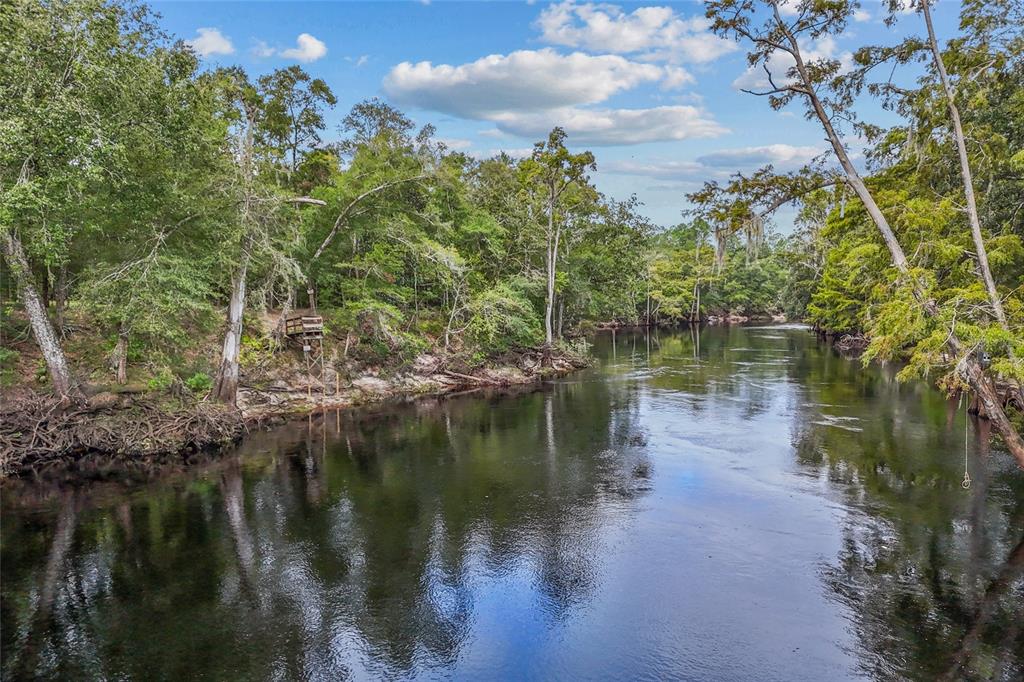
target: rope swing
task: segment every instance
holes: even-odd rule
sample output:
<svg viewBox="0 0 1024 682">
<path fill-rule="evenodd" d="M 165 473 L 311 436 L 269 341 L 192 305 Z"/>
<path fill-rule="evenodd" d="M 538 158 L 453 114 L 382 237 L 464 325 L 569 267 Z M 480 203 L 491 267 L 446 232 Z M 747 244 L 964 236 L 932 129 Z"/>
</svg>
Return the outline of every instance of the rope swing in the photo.
<svg viewBox="0 0 1024 682">
<path fill-rule="evenodd" d="M 969 433 L 969 400 L 965 406 L 964 395 L 967 391 L 961 392 L 960 402 L 965 408 L 965 439 L 964 462 L 964 477 L 961 483 L 962 488 L 966 490 L 970 488 L 972 483 L 968 468 L 968 455 Z"/>
</svg>

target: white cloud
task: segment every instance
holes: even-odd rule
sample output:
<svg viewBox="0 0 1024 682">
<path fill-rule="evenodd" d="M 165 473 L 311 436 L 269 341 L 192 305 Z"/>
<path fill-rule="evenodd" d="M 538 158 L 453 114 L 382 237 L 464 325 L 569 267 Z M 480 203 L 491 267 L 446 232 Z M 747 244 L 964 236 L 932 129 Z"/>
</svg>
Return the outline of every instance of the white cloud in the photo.
<svg viewBox="0 0 1024 682">
<path fill-rule="evenodd" d="M 445 145 L 447 149 L 454 151 L 464 151 L 468 149 L 472 146 L 472 142 L 469 140 L 461 138 L 437 137 L 434 140 Z"/>
<path fill-rule="evenodd" d="M 383 87 L 386 94 L 399 103 L 470 118 L 490 118 L 502 112 L 523 112 L 601 102 L 615 94 L 646 82 L 656 82 L 667 77 L 673 82 L 679 79 L 676 74 L 668 74 L 661 66 L 637 63 L 615 55 L 592 56 L 581 53 L 562 55 L 550 49 L 522 50 L 505 55 L 491 55 L 460 66 L 422 62 L 415 64 L 404 62 L 394 67 L 385 78 Z"/>
<path fill-rule="evenodd" d="M 785 144 L 770 145 L 725 149 L 691 159 L 680 160 L 648 159 L 643 161 L 615 160 L 602 163 L 600 170 L 607 173 L 647 177 L 676 182 L 702 182 L 715 179 L 725 180 L 737 172 L 749 172 L 771 163 L 778 172 L 794 171 L 807 164 L 822 153 L 822 149 L 809 146 L 796 146 Z"/>
<path fill-rule="evenodd" d="M 865 22 L 870 21 L 872 17 L 870 13 L 866 11 L 861 9 L 856 9 L 853 14 L 853 19 L 857 22 Z"/>
<path fill-rule="evenodd" d="M 796 16 L 799 12 L 800 0 L 779 0 L 778 4 L 779 14 L 782 16 Z"/>
<path fill-rule="evenodd" d="M 685 105 L 633 109 L 587 108 L 640 85 L 660 83 L 664 89 L 674 89 L 693 81 L 692 76 L 683 67 L 635 62 L 618 55 L 560 54 L 548 48 L 540 50 L 523 50 L 504 55 L 491 55 L 466 64 L 456 66 L 426 62 L 398 64 L 384 79 L 383 90 L 394 102 L 466 118 L 493 122 L 502 133 L 534 138 L 542 137 L 556 124 L 566 129 L 575 144 L 610 145 L 716 136 L 726 131 L 701 107 Z"/>
<path fill-rule="evenodd" d="M 624 54 L 639 54 L 641 59 L 652 61 L 679 60 L 700 63 L 708 62 L 737 49 L 734 43 L 718 37 L 710 32 L 708 21 L 702 17 L 681 18 L 671 7 L 641 7 L 627 14 L 617 5 L 588 3 L 578 4 L 571 0 L 551 5 L 542 11 L 536 23 L 541 32 L 541 39 L 547 43 L 595 51 Z"/>
<path fill-rule="evenodd" d="M 821 148 L 813 146 L 797 146 L 786 144 L 772 144 L 761 146 L 755 146 L 722 150 L 697 157 L 697 161 L 707 167 L 727 169 L 731 171 L 755 168 L 771 163 L 779 171 L 794 170 L 809 163 L 823 152 Z"/>
<path fill-rule="evenodd" d="M 235 49 L 231 40 L 220 32 L 220 30 L 215 28 L 204 27 L 197 29 L 197 37 L 186 42 L 199 56 L 206 57 L 212 55 L 226 55 L 233 54 Z"/>
<path fill-rule="evenodd" d="M 310 62 L 318 60 L 327 54 L 327 49 L 324 43 L 310 34 L 306 33 L 301 33 L 297 38 L 297 44 L 295 48 L 290 48 L 279 51 L 279 56 L 289 59 L 293 59 L 303 62 Z"/>
<path fill-rule="evenodd" d="M 838 48 L 834 36 L 826 35 L 812 44 L 801 44 L 800 48 L 804 61 L 808 63 L 821 59 L 838 59 L 840 63 L 840 72 L 846 72 L 853 68 L 852 54 L 848 51 L 837 54 Z M 785 74 L 795 65 L 795 61 L 789 53 L 777 49 L 768 59 L 767 65 L 775 84 L 780 86 L 793 81 Z M 766 90 L 771 88 L 768 77 L 760 63 L 750 67 L 733 82 L 733 88 L 748 90 Z"/>
<path fill-rule="evenodd" d="M 715 137 L 728 131 L 701 108 L 690 106 L 663 106 L 644 109 L 588 109 L 569 107 L 533 112 L 504 112 L 490 117 L 500 129 L 519 136 L 531 138 L 542 138 L 554 126 L 560 126 L 566 131 L 573 144 L 599 146 L 637 144 L 651 142 Z"/>
<path fill-rule="evenodd" d="M 261 58 L 265 58 L 273 56 L 277 51 L 271 46 L 263 40 L 257 40 L 251 50 L 254 56 Z"/>
<path fill-rule="evenodd" d="M 313 62 L 327 55 L 327 47 L 322 41 L 307 33 L 301 33 L 296 40 L 296 47 L 290 48 L 280 48 L 272 46 L 262 40 L 257 40 L 251 51 L 255 57 L 264 58 L 276 56 L 303 62 Z M 364 55 L 358 59 L 357 66 L 362 66 L 368 58 Z M 351 57 L 346 57 L 346 61 L 353 61 Z"/>
<path fill-rule="evenodd" d="M 490 158 L 503 153 L 513 158 L 519 159 L 531 156 L 534 150 L 532 147 L 523 147 L 519 148 L 492 148 L 483 156 Z"/>
<path fill-rule="evenodd" d="M 665 68 L 665 75 L 662 81 L 662 87 L 665 89 L 676 89 L 695 82 L 695 80 L 691 74 L 681 67 L 673 66 L 669 66 Z"/>
<path fill-rule="evenodd" d="M 667 161 L 651 160 L 643 162 L 638 162 L 630 160 L 610 160 L 601 164 L 600 168 L 601 172 L 616 174 L 631 175 L 676 180 L 689 180 L 699 176 L 706 175 L 706 167 L 695 161 Z"/>
</svg>

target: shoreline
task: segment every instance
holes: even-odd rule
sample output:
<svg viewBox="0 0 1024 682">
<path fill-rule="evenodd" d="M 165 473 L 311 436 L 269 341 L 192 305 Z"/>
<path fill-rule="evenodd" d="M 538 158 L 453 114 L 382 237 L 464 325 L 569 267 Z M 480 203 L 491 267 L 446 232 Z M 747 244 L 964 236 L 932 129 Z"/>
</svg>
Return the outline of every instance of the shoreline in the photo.
<svg viewBox="0 0 1024 682">
<path fill-rule="evenodd" d="M 553 357 L 551 368 L 537 364 L 504 362 L 460 372 L 424 366 L 385 378 L 374 372 L 363 372 L 343 385 L 321 386 L 319 396 L 308 383 L 276 381 L 260 386 L 242 384 L 236 406 L 230 407 L 205 400 L 186 400 L 148 393 L 98 391 L 83 408 L 63 410 L 53 397 L 33 394 L 6 401 L 0 410 L 0 484 L 16 480 L 23 481 L 57 479 L 73 484 L 114 477 L 142 469 L 156 473 L 164 467 L 185 466 L 221 456 L 251 435 L 306 415 L 337 410 L 355 410 L 432 398 L 441 399 L 487 389 L 499 391 L 528 386 L 587 367 L 589 363 L 564 353 Z"/>
</svg>

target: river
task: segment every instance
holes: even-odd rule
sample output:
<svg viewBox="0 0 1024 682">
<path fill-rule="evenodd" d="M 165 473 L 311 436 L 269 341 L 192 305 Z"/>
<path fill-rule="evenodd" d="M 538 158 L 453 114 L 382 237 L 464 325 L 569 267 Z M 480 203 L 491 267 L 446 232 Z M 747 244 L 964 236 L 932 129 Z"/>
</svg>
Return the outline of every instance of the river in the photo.
<svg viewBox="0 0 1024 682">
<path fill-rule="evenodd" d="M 732 680 L 949 679 L 1020 679 L 1024 672 L 1024 477 L 1007 454 L 988 447 L 985 427 L 924 383 L 898 384 L 895 366 L 868 366 L 840 356 L 804 328 L 783 325 L 604 333 L 593 338 L 595 367 L 517 394 L 460 396 L 356 413 L 327 413 L 249 437 L 235 452 L 209 464 L 141 483 L 102 483 L 70 490 L 7 485 L 3 492 L 0 623 L 3 679 L 700 679 Z M 973 484 L 962 489 L 965 459 Z"/>
</svg>

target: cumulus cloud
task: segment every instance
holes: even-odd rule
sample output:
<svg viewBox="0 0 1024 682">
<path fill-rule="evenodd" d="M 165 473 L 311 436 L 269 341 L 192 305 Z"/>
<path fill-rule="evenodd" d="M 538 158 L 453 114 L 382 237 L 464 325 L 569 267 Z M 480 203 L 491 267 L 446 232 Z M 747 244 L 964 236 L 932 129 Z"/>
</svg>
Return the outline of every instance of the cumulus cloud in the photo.
<svg viewBox="0 0 1024 682">
<path fill-rule="evenodd" d="M 641 7 L 628 14 L 617 5 L 588 3 L 578 4 L 571 0 L 551 5 L 542 11 L 536 23 L 543 41 L 552 44 L 608 53 L 637 54 L 646 60 L 681 60 L 698 63 L 708 62 L 738 48 L 733 42 L 722 39 L 711 33 L 707 19 L 698 16 L 686 18 L 680 16 L 670 7 Z"/>
<path fill-rule="evenodd" d="M 320 40 L 308 33 L 301 33 L 297 38 L 297 42 L 296 47 L 282 50 L 279 53 L 282 57 L 303 62 L 310 62 L 315 61 L 323 57 L 327 54 L 327 46 Z"/>
<path fill-rule="evenodd" d="M 505 154 L 513 158 L 520 159 L 531 156 L 534 150 L 532 147 L 522 147 L 518 148 L 492 148 L 483 156 L 490 157 L 497 156 L 501 154 Z"/>
<path fill-rule="evenodd" d="M 523 50 L 504 55 L 492 55 L 458 66 L 425 62 L 399 64 L 390 71 L 383 83 L 384 92 L 397 103 L 441 112 L 463 118 L 492 121 L 502 133 L 533 137 L 545 135 L 555 124 L 564 127 L 575 143 L 596 145 L 621 144 L 715 136 L 725 131 L 704 110 L 695 106 L 665 106 L 647 109 L 587 108 L 640 85 L 657 83 L 669 90 L 692 82 L 692 76 L 679 66 L 635 62 L 618 55 L 588 55 L 580 52 L 564 55 L 547 48 L 540 50 Z"/>
<path fill-rule="evenodd" d="M 593 146 L 626 145 L 653 142 L 715 137 L 728 131 L 703 110 L 697 107 L 680 105 L 640 109 L 589 109 L 570 107 L 534 112 L 503 112 L 491 118 L 501 130 L 524 137 L 542 138 L 554 125 L 565 129 L 573 143 Z"/>
<path fill-rule="evenodd" d="M 640 162 L 629 160 L 610 161 L 602 164 L 601 170 L 608 173 L 648 177 L 677 182 L 700 182 L 713 179 L 723 180 L 737 172 L 749 172 L 771 163 L 778 172 L 794 171 L 814 160 L 824 150 L 811 146 L 797 146 L 786 144 L 767 145 L 725 149 L 699 156 L 691 160 L 665 160 L 653 159 Z"/>
<path fill-rule="evenodd" d="M 856 9 L 853 14 L 853 19 L 857 22 L 865 22 L 870 21 L 872 17 L 870 13 L 866 11 L 861 9 Z"/>
<path fill-rule="evenodd" d="M 277 56 L 302 62 L 313 62 L 327 55 L 327 47 L 322 41 L 307 33 L 301 33 L 296 40 L 296 46 L 292 48 L 281 48 L 273 46 L 262 40 L 257 40 L 251 50 L 253 55 L 260 58 L 266 58 Z M 359 58 L 358 66 L 362 66 L 368 57 L 364 56 Z M 345 58 L 350 62 L 353 58 Z"/>
<path fill-rule="evenodd" d="M 233 54 L 235 50 L 232 41 L 217 28 L 204 27 L 197 29 L 197 37 L 186 42 L 198 55 L 205 57 L 213 55 L 226 55 Z"/>
<path fill-rule="evenodd" d="M 665 70 L 657 65 L 636 63 L 616 55 L 591 56 L 581 53 L 562 55 L 550 49 L 522 50 L 505 55 L 492 55 L 458 66 L 426 62 L 397 64 L 384 79 L 384 92 L 397 102 L 469 118 L 486 118 L 499 112 L 526 111 L 601 102 L 615 94 L 646 82 L 656 82 L 667 76 Z"/>
<path fill-rule="evenodd" d="M 829 35 L 823 37 L 811 44 L 801 44 L 800 49 L 806 63 L 821 59 L 839 59 L 841 73 L 853 68 L 853 57 L 849 51 L 839 53 L 835 38 Z M 750 67 L 733 82 L 733 88 L 747 90 L 766 90 L 772 87 L 761 63 Z M 789 52 L 775 51 L 768 60 L 767 65 L 775 83 L 780 86 L 793 81 L 785 74 L 796 64 Z"/>
</svg>

